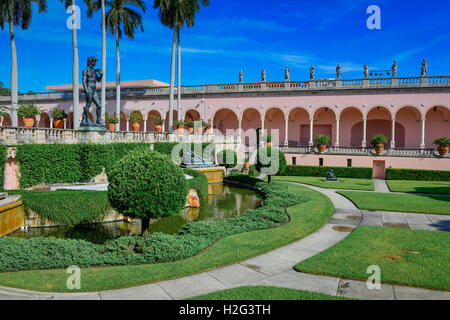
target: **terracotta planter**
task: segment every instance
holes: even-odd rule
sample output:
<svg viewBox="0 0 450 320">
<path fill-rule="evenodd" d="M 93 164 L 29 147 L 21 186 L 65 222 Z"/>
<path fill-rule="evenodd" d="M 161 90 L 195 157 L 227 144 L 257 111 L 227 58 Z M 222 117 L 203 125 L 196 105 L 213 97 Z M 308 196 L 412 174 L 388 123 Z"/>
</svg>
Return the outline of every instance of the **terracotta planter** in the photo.
<svg viewBox="0 0 450 320">
<path fill-rule="evenodd" d="M 108 123 L 108 126 L 107 127 L 109 131 L 115 131 L 116 127 L 116 124 L 112 123 Z"/>
<path fill-rule="evenodd" d="M 384 151 L 384 144 L 378 144 L 376 145 L 375 146 L 375 150 L 377 154 L 382 154 Z"/>
<path fill-rule="evenodd" d="M 244 165 L 244 169 L 249 169 L 250 167 L 250 163 L 248 160 Z"/>
<path fill-rule="evenodd" d="M 438 149 L 440 155 L 442 156 L 446 156 L 449 152 L 449 146 L 439 146 Z"/>
<path fill-rule="evenodd" d="M 188 127 L 188 132 L 191 134 L 195 133 L 194 132 L 194 127 Z"/>
<path fill-rule="evenodd" d="M 54 123 L 53 127 L 57 129 L 63 129 L 64 127 L 64 121 L 59 119 L 60 120 L 55 120 Z"/>
<path fill-rule="evenodd" d="M 212 133 L 212 129 L 210 128 L 208 128 L 205 130 L 205 134 L 211 134 Z"/>
<path fill-rule="evenodd" d="M 177 126 L 177 131 L 181 133 L 184 132 L 184 126 Z"/>
<path fill-rule="evenodd" d="M 23 119 L 24 125 L 24 127 L 30 128 L 33 127 L 34 123 L 34 119 L 32 118 L 25 118 Z"/>
<path fill-rule="evenodd" d="M 267 142 L 266 145 L 268 147 L 273 147 L 273 143 L 271 142 Z"/>
<path fill-rule="evenodd" d="M 132 128 L 133 132 L 138 132 L 140 129 L 140 124 L 137 122 L 136 122 L 132 124 Z"/>
<path fill-rule="evenodd" d="M 327 147 L 327 145 L 318 145 L 317 148 L 318 148 L 318 152 L 320 153 L 324 153 L 326 151 Z"/>
<path fill-rule="evenodd" d="M 199 134 L 203 134 L 203 128 L 197 128 L 197 133 Z"/>
<path fill-rule="evenodd" d="M 162 125 L 155 125 L 155 129 L 157 133 L 162 133 Z"/>
</svg>

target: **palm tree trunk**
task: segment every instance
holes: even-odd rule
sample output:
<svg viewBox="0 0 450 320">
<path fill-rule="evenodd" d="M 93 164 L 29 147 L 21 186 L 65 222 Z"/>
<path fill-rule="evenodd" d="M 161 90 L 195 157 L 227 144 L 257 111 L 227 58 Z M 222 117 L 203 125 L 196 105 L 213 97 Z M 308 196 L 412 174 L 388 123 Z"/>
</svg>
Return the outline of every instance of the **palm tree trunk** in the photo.
<svg viewBox="0 0 450 320">
<path fill-rule="evenodd" d="M 180 33 L 180 28 L 177 28 L 177 42 L 178 46 L 177 50 L 178 60 L 178 102 L 177 107 L 178 121 L 182 121 L 181 116 L 181 52 Z"/>
<path fill-rule="evenodd" d="M 103 124 L 105 121 L 106 99 L 106 31 L 105 4 L 105 0 L 101 0 L 101 4 L 102 26 L 102 69 L 103 77 L 101 82 L 102 86 L 101 92 L 102 116 L 102 120 Z"/>
<path fill-rule="evenodd" d="M 10 21 L 9 24 L 10 39 L 11 45 L 11 108 L 12 106 L 11 115 L 12 127 L 17 127 L 18 125 L 17 106 L 18 108 L 18 80 L 17 61 L 17 57 L 15 40 L 14 29 L 14 25 L 12 21 Z"/>
<path fill-rule="evenodd" d="M 175 63 L 176 41 L 177 29 L 175 26 L 174 30 L 173 39 L 172 53 L 171 64 L 170 85 L 169 107 L 169 133 L 173 133 L 173 111 L 174 93 Z"/>
<path fill-rule="evenodd" d="M 120 53 L 119 36 L 118 29 L 117 27 L 116 34 L 116 115 L 119 120 L 119 122 L 117 126 L 116 127 L 116 131 L 120 131 L 120 127 L 121 123 L 120 114 L 121 109 L 120 105 L 121 101 L 120 76 Z"/>
<path fill-rule="evenodd" d="M 76 9 L 75 0 L 72 0 L 72 31 L 73 53 L 73 82 L 72 86 L 73 96 L 73 127 L 75 130 L 79 129 L 80 122 L 79 97 L 79 70 L 78 51 L 77 36 L 76 13 Z"/>
</svg>

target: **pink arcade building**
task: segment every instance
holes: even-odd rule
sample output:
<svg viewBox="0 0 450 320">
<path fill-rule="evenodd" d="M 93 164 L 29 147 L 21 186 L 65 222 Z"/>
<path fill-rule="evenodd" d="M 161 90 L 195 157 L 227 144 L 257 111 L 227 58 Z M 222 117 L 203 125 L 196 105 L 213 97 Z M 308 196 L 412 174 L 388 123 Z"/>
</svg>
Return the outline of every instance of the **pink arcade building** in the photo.
<svg viewBox="0 0 450 320">
<path fill-rule="evenodd" d="M 279 141 L 275 141 L 285 152 L 289 164 L 307 165 L 375 167 L 375 176 L 383 177 L 385 168 L 401 168 L 443 170 L 450 170 L 450 157 L 440 156 L 432 142 L 437 138 L 445 136 L 450 137 L 450 76 L 437 76 L 373 78 L 366 77 L 362 79 L 333 79 L 296 81 L 265 81 L 265 77 L 258 83 L 243 83 L 241 77 L 239 82 L 234 84 L 199 85 L 181 86 L 181 119 L 210 122 L 215 132 L 241 134 L 244 145 L 250 143 L 243 133 L 251 128 L 260 132 L 278 130 Z M 132 112 L 140 112 L 143 116 L 140 131 L 155 132 L 152 115 L 162 118 L 168 128 L 169 88 L 167 84 L 154 80 L 121 82 L 121 112 L 124 117 L 120 124 L 120 131 L 130 131 L 129 116 Z M 63 108 L 70 116 L 65 123 L 65 130 L 71 130 L 73 122 L 72 85 L 47 86 L 51 92 L 20 96 L 21 101 L 34 101 L 43 112 L 36 120 L 36 128 L 52 128 L 51 111 L 57 107 Z M 384 134 L 389 140 L 382 155 L 376 155 L 370 142 L 374 134 Z M 116 109 L 115 92 L 115 83 L 107 83 L 107 93 L 106 114 L 113 115 Z M 314 145 L 314 139 L 319 133 L 331 136 L 331 144 L 325 152 L 319 154 Z M 175 87 L 174 120 L 178 119 L 177 108 L 177 90 Z M 7 117 L 2 122 L 3 128 L 11 125 L 11 119 Z M 7 105 L 9 97 L 2 96 L 0 104 Z M 80 96 L 80 109 L 84 106 L 83 96 Z M 19 127 L 24 124 L 19 116 Z"/>
</svg>

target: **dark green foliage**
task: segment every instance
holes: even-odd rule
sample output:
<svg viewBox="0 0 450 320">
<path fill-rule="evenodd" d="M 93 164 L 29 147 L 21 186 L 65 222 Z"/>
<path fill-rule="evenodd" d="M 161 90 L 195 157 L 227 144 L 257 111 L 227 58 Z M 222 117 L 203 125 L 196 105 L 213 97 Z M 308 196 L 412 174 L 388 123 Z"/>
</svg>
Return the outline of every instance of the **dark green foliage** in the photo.
<svg viewBox="0 0 450 320">
<path fill-rule="evenodd" d="M 199 156 L 203 158 L 208 161 L 214 161 L 215 157 L 215 148 L 214 144 L 208 143 L 178 143 L 176 142 L 174 143 L 158 142 L 153 144 L 154 150 L 170 157 L 172 156 L 172 152 L 174 148 L 181 145 L 183 147 L 179 149 L 182 150 L 187 148 L 194 152 Z M 182 151 L 180 151 L 180 158 L 182 155 Z"/>
<path fill-rule="evenodd" d="M 257 155 L 257 159 L 256 170 L 264 174 L 269 175 L 283 175 L 286 169 L 287 162 L 284 154 L 281 150 L 274 148 L 270 147 L 266 147 L 258 150 Z M 278 152 L 280 156 L 272 156 L 272 152 Z"/>
<path fill-rule="evenodd" d="M 20 188 L 26 188 L 43 183 L 48 184 L 63 183 L 88 182 L 94 177 L 102 172 L 102 168 L 105 167 L 107 174 L 112 166 L 124 156 L 133 150 L 149 149 L 151 147 L 147 144 L 132 143 L 102 144 L 51 145 L 21 145 L 17 146 L 17 157 L 19 162 L 20 178 Z"/>
<path fill-rule="evenodd" d="M 183 172 L 187 175 L 192 176 L 194 179 L 187 180 L 187 190 L 194 189 L 197 191 L 198 195 L 201 200 L 207 199 L 209 191 L 208 184 L 208 180 L 206 176 L 206 175 L 199 171 L 191 169 L 184 169 Z"/>
<path fill-rule="evenodd" d="M 89 223 L 95 221 L 100 221 L 111 209 L 106 192 L 90 191 L 66 191 L 62 190 L 53 192 L 40 192 L 28 191 L 10 192 L 10 194 L 22 194 L 21 200 L 22 200 L 26 210 L 30 209 L 37 213 L 42 217 L 50 220 L 58 225 L 72 227 L 85 223 Z"/>
<path fill-rule="evenodd" d="M 335 175 L 339 178 L 348 178 L 373 179 L 373 168 L 346 167 L 331 167 L 309 166 L 298 166 L 288 165 L 284 174 L 281 175 L 286 176 L 296 176 L 319 177 L 326 177 L 328 171 L 333 170 Z"/>
<path fill-rule="evenodd" d="M 5 145 L 0 145 L 0 179 L 2 188 L 0 189 L 3 189 L 4 175 L 5 167 L 7 158 L 6 160 L 6 156 L 7 148 Z"/>
<path fill-rule="evenodd" d="M 28 145 L 21 145 L 17 146 L 17 157 L 19 165 L 20 177 L 19 182 L 21 188 L 26 188 L 43 183 L 49 184 L 60 183 L 70 183 L 81 182 L 80 151 L 80 145 L 61 145 L 57 144 L 51 145 L 43 145 L 32 144 Z"/>
<path fill-rule="evenodd" d="M 219 165 L 228 168 L 235 168 L 237 165 L 237 155 L 235 151 L 230 149 L 226 149 L 221 151 L 217 154 L 217 160 Z"/>
<path fill-rule="evenodd" d="M 450 171 L 425 170 L 407 169 L 392 169 L 388 168 L 386 171 L 386 180 L 406 180 L 429 181 L 450 181 Z"/>
<path fill-rule="evenodd" d="M 178 235 L 169 235 L 158 233 L 145 237 L 124 237 L 110 241 L 103 245 L 96 245 L 80 240 L 63 240 L 51 238 L 37 238 L 29 240 L 5 237 L 0 239 L 0 272 L 26 270 L 65 268 L 71 265 L 77 265 L 81 267 L 102 266 L 134 265 L 169 262 L 189 258 L 201 252 L 216 241 L 230 235 L 277 227 L 281 223 L 288 221 L 288 217 L 285 211 L 286 207 L 307 202 L 308 198 L 301 194 L 289 192 L 286 185 L 276 183 L 268 184 L 260 180 L 239 173 L 235 173 L 226 178 L 230 181 L 238 182 L 261 190 L 265 195 L 265 206 L 257 209 L 248 210 L 241 215 L 237 217 L 211 222 L 196 222 L 186 225 Z M 142 154 L 145 152 L 135 152 L 133 158 L 138 154 Z M 120 163 L 125 162 L 124 158 Z"/>
<path fill-rule="evenodd" d="M 109 175 L 109 184 L 108 197 L 113 207 L 119 212 L 130 217 L 140 219 L 160 218 L 176 214 L 182 209 L 186 202 L 187 191 L 187 182 L 182 170 L 176 165 L 172 161 L 169 157 L 155 151 L 147 150 L 137 150 L 124 157 L 114 166 Z"/>
<path fill-rule="evenodd" d="M 255 178 L 260 176 L 260 173 L 257 171 L 256 166 L 257 165 L 251 165 L 249 169 L 249 174 L 251 177 L 255 177 Z"/>
</svg>

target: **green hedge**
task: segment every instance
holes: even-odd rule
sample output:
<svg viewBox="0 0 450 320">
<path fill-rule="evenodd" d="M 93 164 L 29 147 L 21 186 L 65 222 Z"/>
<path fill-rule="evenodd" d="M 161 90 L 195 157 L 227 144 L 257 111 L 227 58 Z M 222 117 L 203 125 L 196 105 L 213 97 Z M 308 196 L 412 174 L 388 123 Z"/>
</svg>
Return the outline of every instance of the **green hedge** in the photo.
<svg viewBox="0 0 450 320">
<path fill-rule="evenodd" d="M 6 160 L 7 147 L 4 145 L 0 145 L 0 179 L 2 187 L 1 189 L 3 189 L 4 175 L 5 167 L 7 159 Z"/>
<path fill-rule="evenodd" d="M 199 171 L 191 169 L 182 169 L 185 174 L 193 177 L 193 179 L 187 180 L 188 190 L 192 189 L 196 190 L 200 199 L 203 200 L 207 199 L 207 198 L 209 194 L 208 180 L 206 176 L 206 175 Z"/>
<path fill-rule="evenodd" d="M 407 169 L 392 169 L 388 168 L 386 171 L 386 180 L 406 180 L 429 181 L 450 181 L 450 171 L 425 170 Z"/>
<path fill-rule="evenodd" d="M 269 184 L 242 174 L 233 174 L 227 179 L 251 185 L 261 190 L 265 197 L 265 205 L 257 209 L 248 210 L 239 216 L 218 221 L 205 222 L 194 222 L 185 226 L 178 235 L 169 235 L 158 233 L 145 237 L 124 237 L 110 241 L 102 245 L 95 244 L 80 240 L 67 240 L 51 238 L 44 238 L 24 239 L 4 237 L 0 239 L 0 272 L 10 272 L 14 271 L 65 268 L 72 265 L 76 265 L 80 267 L 103 266 L 134 265 L 170 262 L 185 259 L 197 255 L 216 241 L 224 237 L 235 234 L 277 227 L 289 219 L 284 208 L 305 202 L 309 199 L 301 194 L 289 192 L 286 185 L 275 183 Z"/>
<path fill-rule="evenodd" d="M 210 161 L 214 161 L 215 159 L 214 144 L 208 143 L 181 143 L 183 146 L 190 147 L 193 152 L 197 149 L 202 150 L 202 154 L 207 148 L 211 146 L 212 150 L 211 154 L 199 155 L 206 159 L 204 160 Z M 154 148 L 154 150 L 171 157 L 173 149 L 180 144 L 180 143 L 176 142 L 172 143 L 160 142 L 158 142 L 153 144 Z"/>
<path fill-rule="evenodd" d="M 297 176 L 320 177 L 326 177 L 328 171 L 333 170 L 335 175 L 339 178 L 350 178 L 373 179 L 373 168 L 347 167 L 331 167 L 309 166 L 298 166 L 288 165 L 283 176 Z"/>
</svg>

